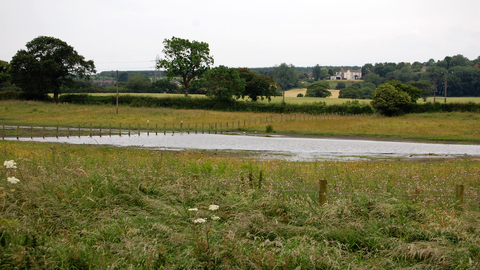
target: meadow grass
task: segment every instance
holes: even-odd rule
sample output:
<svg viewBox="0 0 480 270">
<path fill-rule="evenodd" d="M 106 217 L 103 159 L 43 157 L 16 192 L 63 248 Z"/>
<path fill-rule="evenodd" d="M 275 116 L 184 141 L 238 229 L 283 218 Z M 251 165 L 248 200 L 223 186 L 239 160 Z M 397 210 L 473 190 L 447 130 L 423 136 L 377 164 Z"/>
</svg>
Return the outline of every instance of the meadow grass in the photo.
<svg viewBox="0 0 480 270">
<path fill-rule="evenodd" d="M 291 104 L 298 104 L 320 102 L 325 102 L 327 105 L 342 104 L 348 101 L 355 101 L 355 99 L 324 98 L 312 97 L 296 97 L 296 93 L 294 97 L 286 95 L 285 102 Z M 144 96 L 160 98 L 163 97 L 180 97 L 185 95 L 181 94 L 153 93 L 121 93 L 118 95 L 125 95 Z M 480 103 L 480 97 L 447 97 L 447 103 L 467 103 L 469 102 Z M 283 96 L 276 96 L 271 99 L 271 103 L 279 103 L 283 102 Z M 117 95 L 113 93 L 90 93 L 89 95 L 102 96 Z M 421 104 L 428 102 L 432 102 L 433 104 L 434 98 L 429 96 L 425 102 L 420 98 L 417 102 Z M 191 97 L 196 98 L 206 98 L 206 95 L 196 94 L 190 94 Z M 370 104 L 371 100 L 369 99 L 359 99 L 358 101 L 361 103 Z M 436 97 L 436 102 L 444 103 L 444 97 Z M 297 93 L 300 89 L 293 89 L 286 91 L 286 93 L 291 92 Z M 266 99 L 262 101 L 260 100 L 257 102 L 266 103 L 270 102 Z"/>
<path fill-rule="evenodd" d="M 211 125 L 218 124 L 216 129 L 220 130 L 220 122 L 224 131 L 228 121 L 230 131 L 234 127 L 235 131 L 250 132 L 265 132 L 268 125 L 272 126 L 274 131 L 278 133 L 292 133 L 308 135 L 365 137 L 433 140 L 439 141 L 480 141 L 480 113 L 462 113 L 458 112 L 444 113 L 409 114 L 401 117 L 363 116 L 350 116 L 342 117 L 331 115 L 317 115 L 317 116 L 297 114 L 297 121 L 294 115 L 273 115 L 269 113 L 237 112 L 229 112 L 198 110 L 177 110 L 169 108 L 141 108 L 121 106 L 117 115 L 115 106 L 101 105 L 93 105 L 55 104 L 26 101 L 0 101 L 0 125 L 51 126 L 72 127 L 72 135 L 77 135 L 75 129 L 79 126 L 87 128 L 91 125 L 97 128 L 101 125 L 106 133 L 110 126 L 117 130 L 122 123 L 122 129 L 127 130 L 129 123 L 132 129 L 138 129 L 138 124 L 144 132 L 148 127 L 151 133 L 156 129 L 162 133 L 165 124 L 170 131 L 174 127 L 178 131 L 182 120 L 184 132 L 189 126 L 192 132 L 196 126 L 199 132 L 203 123 L 205 131 Z M 29 128 L 21 130 L 20 136 L 31 136 Z M 6 136 L 16 136 L 16 130 L 6 130 Z"/>
<path fill-rule="evenodd" d="M 290 162 L 277 160 L 261 161 L 241 153 L 188 151 L 172 152 L 90 146 L 0 141 L 0 160 L 14 160 L 17 169 L 0 167 L 0 268 L 75 269 L 200 269 L 224 268 L 229 269 L 366 269 L 428 268 L 433 269 L 478 269 L 480 265 L 480 221 L 479 202 L 480 162 L 472 159 L 448 160 L 343 162 L 330 161 Z M 328 203 L 322 206 L 317 203 L 318 179 L 327 179 L 329 183 Z M 456 184 L 465 184 L 465 198 L 462 205 L 455 200 L 454 189 Z M 16 177 L 21 181 L 16 184 L 9 183 L 6 177 Z M 219 210 L 209 210 L 211 205 L 217 205 Z"/>
</svg>

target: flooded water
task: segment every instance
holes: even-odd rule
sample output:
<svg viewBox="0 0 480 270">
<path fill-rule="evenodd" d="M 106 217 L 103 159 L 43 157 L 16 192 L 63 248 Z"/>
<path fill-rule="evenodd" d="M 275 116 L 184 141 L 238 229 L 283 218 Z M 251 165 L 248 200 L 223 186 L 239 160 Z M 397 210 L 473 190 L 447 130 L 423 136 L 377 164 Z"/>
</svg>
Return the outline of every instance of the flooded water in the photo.
<svg viewBox="0 0 480 270">
<path fill-rule="evenodd" d="M 190 134 L 169 133 L 160 135 L 141 133 L 143 134 L 117 136 L 69 137 L 27 138 L 20 138 L 21 141 L 31 141 L 65 143 L 71 144 L 108 145 L 123 147 L 142 147 L 166 150 L 202 149 L 211 150 L 235 150 L 259 152 L 264 156 L 292 160 L 335 159 L 342 160 L 349 160 L 383 158 L 399 158 L 408 159 L 428 157 L 448 157 L 473 156 L 480 157 L 480 145 L 441 144 L 427 143 L 396 142 L 359 140 L 301 138 L 295 138 L 278 136 L 272 137 L 236 135 Z M 7 138 L 12 141 L 17 138 Z"/>
</svg>

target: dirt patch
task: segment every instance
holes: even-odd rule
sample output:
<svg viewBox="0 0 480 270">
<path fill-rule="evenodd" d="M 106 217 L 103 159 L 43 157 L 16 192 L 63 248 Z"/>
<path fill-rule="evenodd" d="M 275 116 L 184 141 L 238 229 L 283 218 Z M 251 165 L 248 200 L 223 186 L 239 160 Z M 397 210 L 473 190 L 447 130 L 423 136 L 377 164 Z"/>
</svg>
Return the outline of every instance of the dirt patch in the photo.
<svg viewBox="0 0 480 270">
<path fill-rule="evenodd" d="M 285 91 L 285 97 L 298 97 L 296 96 L 300 93 L 304 95 L 305 96 L 307 88 L 303 88 L 301 89 L 296 89 Z M 338 98 L 340 90 L 330 89 L 329 90 L 332 94 L 329 98 Z"/>
</svg>

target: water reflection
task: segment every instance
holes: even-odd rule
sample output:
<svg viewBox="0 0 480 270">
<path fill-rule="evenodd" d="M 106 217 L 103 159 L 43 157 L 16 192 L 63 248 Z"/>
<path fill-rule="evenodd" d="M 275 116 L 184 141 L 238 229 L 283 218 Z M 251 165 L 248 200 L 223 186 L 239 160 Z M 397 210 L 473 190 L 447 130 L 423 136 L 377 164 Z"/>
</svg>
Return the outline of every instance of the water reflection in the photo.
<svg viewBox="0 0 480 270">
<path fill-rule="evenodd" d="M 380 158 L 404 158 L 433 157 L 456 157 L 465 155 L 472 156 L 480 156 L 480 145 L 437 144 L 427 143 L 397 142 L 357 140 L 302 138 L 278 137 L 269 137 L 234 135 L 192 134 L 179 134 L 155 135 L 143 133 L 130 136 L 114 136 L 72 137 L 68 138 L 64 137 L 31 138 L 19 138 L 24 141 L 52 142 L 74 144 L 87 144 L 110 145 L 124 147 L 132 146 L 174 150 L 193 149 L 222 150 L 237 150 L 261 152 L 266 154 L 291 160 L 332 159 L 346 160 Z M 9 140 L 16 140 L 16 138 L 9 138 Z"/>
</svg>

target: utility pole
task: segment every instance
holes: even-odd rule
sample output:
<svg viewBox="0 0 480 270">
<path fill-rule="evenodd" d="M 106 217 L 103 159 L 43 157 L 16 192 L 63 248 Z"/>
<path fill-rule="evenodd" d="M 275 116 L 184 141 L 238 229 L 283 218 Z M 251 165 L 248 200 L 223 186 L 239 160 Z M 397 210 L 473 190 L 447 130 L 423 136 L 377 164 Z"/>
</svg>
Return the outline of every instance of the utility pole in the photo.
<svg viewBox="0 0 480 270">
<path fill-rule="evenodd" d="M 154 80 L 153 82 L 156 82 L 157 80 L 157 72 L 159 71 L 157 63 L 158 63 L 160 59 L 159 56 L 159 55 L 156 56 L 155 65 Z"/>
<path fill-rule="evenodd" d="M 117 78 L 117 87 L 116 91 L 117 89 L 116 98 L 116 114 L 118 114 L 118 94 L 119 96 L 118 89 L 119 89 L 118 82 L 119 77 L 118 73 L 118 69 L 116 72 Z"/>
<path fill-rule="evenodd" d="M 445 88 L 444 99 L 444 103 L 446 103 L 447 91 L 447 81 L 448 83 L 447 76 L 448 72 L 446 72 L 445 75 Z"/>
</svg>

